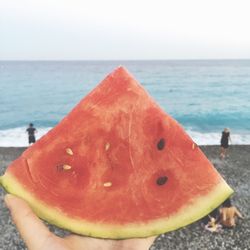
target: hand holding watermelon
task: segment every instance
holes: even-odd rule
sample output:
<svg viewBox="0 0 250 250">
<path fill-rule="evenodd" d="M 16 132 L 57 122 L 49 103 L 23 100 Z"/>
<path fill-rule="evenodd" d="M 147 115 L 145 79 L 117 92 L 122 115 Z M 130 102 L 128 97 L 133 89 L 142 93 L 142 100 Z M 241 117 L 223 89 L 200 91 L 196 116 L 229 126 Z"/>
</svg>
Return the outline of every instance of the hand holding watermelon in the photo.
<svg viewBox="0 0 250 250">
<path fill-rule="evenodd" d="M 171 231 L 187 225 L 203 217 L 220 205 L 233 191 L 222 178 L 199 148 L 176 121 L 162 110 L 135 79 L 124 68 L 120 67 L 109 75 L 89 94 L 53 129 L 25 151 L 22 155 L 9 166 L 4 175 L 0 177 L 0 184 L 9 192 L 25 200 L 39 217 L 53 224 L 78 234 L 93 237 L 114 239 L 143 238 Z M 25 218 L 27 223 L 33 224 L 48 237 L 48 241 L 56 245 L 70 242 L 86 242 L 87 238 L 83 239 L 76 236 L 63 240 L 51 236 L 24 203 L 16 199 L 12 199 L 10 207 L 15 211 L 15 202 L 21 205 L 25 213 L 21 209 L 13 214 L 21 233 L 25 236 L 37 231 L 19 221 L 20 216 Z M 37 242 L 42 240 L 37 233 Z M 123 244 L 122 240 L 113 245 Z M 113 241 L 104 241 L 106 245 Z M 130 242 L 134 243 L 133 239 L 125 242 Z M 147 241 L 141 240 L 142 244 Z"/>
<path fill-rule="evenodd" d="M 56 250 L 75 250 L 73 249 L 90 250 L 98 249 L 107 250 L 116 250 L 125 249 L 134 250 L 132 249 L 140 250 L 149 249 L 155 238 L 155 237 L 146 238 L 142 239 L 133 239 L 114 241 L 116 240 L 108 240 L 98 239 L 87 237 L 83 237 L 75 235 L 72 235 L 65 238 L 60 238 L 51 233 L 42 222 L 33 212 L 29 206 L 23 200 L 12 195 L 8 195 L 4 198 L 6 203 L 11 212 L 12 217 L 17 227 L 29 250 L 41 249 Z"/>
</svg>

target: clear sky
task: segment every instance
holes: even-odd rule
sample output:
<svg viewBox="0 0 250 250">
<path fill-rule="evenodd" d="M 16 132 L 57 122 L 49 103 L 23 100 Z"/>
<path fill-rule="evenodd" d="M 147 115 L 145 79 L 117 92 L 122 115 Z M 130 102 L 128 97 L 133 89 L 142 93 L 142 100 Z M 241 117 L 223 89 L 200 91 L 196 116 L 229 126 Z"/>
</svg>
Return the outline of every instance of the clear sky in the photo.
<svg viewBox="0 0 250 250">
<path fill-rule="evenodd" d="M 77 59 L 81 60 L 138 59 L 205 59 L 250 58 L 250 0 L 244 0 L 123 0 L 0 0 L 0 59 L 54 60 L 72 60 Z"/>
</svg>

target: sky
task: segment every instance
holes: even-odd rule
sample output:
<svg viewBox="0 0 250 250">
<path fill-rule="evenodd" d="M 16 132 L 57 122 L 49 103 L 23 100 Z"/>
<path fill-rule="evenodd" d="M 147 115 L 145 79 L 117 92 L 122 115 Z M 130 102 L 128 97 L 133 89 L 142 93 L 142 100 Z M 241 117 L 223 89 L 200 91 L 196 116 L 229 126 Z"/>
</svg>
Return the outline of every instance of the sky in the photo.
<svg viewBox="0 0 250 250">
<path fill-rule="evenodd" d="M 250 58 L 250 34 L 249 30 L 250 22 L 250 0 L 244 0 L 125 0 L 21 0 L 0 0 L 0 60 L 143 60 L 186 59 L 245 59 Z"/>
</svg>

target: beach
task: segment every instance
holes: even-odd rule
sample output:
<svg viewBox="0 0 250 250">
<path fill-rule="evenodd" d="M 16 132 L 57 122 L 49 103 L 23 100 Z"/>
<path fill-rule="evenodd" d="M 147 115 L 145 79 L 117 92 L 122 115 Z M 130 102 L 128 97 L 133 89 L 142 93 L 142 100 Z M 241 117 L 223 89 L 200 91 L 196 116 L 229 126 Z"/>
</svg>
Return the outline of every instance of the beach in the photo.
<svg viewBox="0 0 250 250">
<path fill-rule="evenodd" d="M 201 148 L 220 173 L 234 190 L 235 192 L 232 199 L 233 204 L 238 208 L 243 215 L 244 220 L 239 220 L 236 228 L 224 230 L 219 233 L 211 233 L 203 229 L 200 221 L 194 223 L 181 229 L 158 236 L 151 248 L 151 250 L 182 249 L 198 250 L 203 249 L 231 249 L 246 250 L 250 248 L 250 222 L 249 218 L 250 214 L 250 160 L 250 145 L 234 145 L 229 147 L 229 156 L 224 160 L 219 160 L 219 146 L 201 146 Z M 7 250 L 18 250 L 25 249 L 25 246 L 10 218 L 9 212 L 3 202 L 5 192 L 0 188 L 0 249 Z M 8 147 L 0 147 L 0 174 L 3 174 L 7 166 L 23 152 L 26 148 Z M 61 236 L 67 234 L 67 233 L 50 225 L 50 230 Z"/>
</svg>

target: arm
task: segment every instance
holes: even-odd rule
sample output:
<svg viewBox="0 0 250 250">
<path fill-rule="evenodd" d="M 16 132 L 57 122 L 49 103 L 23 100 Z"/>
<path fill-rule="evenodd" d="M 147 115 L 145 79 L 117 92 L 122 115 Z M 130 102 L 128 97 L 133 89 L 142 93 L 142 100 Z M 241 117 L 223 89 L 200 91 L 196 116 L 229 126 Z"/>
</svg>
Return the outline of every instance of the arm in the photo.
<svg viewBox="0 0 250 250">
<path fill-rule="evenodd" d="M 243 216 L 242 215 L 236 207 L 235 209 L 235 213 L 239 218 L 243 219 Z"/>
</svg>

